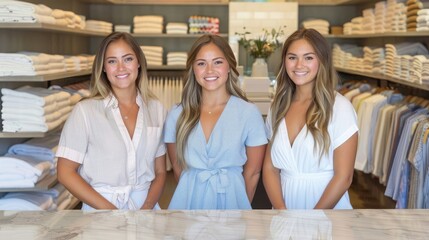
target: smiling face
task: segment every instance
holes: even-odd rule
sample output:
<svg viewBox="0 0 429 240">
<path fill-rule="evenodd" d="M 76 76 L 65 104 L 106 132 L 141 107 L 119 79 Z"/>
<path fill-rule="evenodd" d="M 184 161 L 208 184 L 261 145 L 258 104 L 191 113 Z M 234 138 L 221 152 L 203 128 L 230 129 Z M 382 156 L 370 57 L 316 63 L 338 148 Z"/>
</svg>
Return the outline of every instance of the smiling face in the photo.
<svg viewBox="0 0 429 240">
<path fill-rule="evenodd" d="M 319 68 L 319 60 L 316 55 L 314 48 L 309 44 L 307 40 L 303 39 L 299 39 L 291 43 L 286 53 L 285 61 L 285 65 L 287 73 L 296 86 L 313 85 Z"/>
<path fill-rule="evenodd" d="M 120 39 L 121 40 L 115 41 L 110 43 L 106 50 L 104 61 L 104 70 L 114 92 L 125 90 L 130 90 L 135 91 L 136 87 L 136 79 L 138 75 L 138 69 L 140 66 L 137 59 L 136 55 L 132 49 L 124 40 Z"/>
<path fill-rule="evenodd" d="M 196 56 L 195 60 L 193 64 L 193 69 L 195 77 L 197 81 L 202 88 L 203 92 L 208 91 L 226 91 L 226 83 L 228 79 L 228 76 L 230 69 L 229 63 L 227 61 L 223 52 L 214 43 L 210 43 L 201 47 L 201 48 Z"/>
</svg>

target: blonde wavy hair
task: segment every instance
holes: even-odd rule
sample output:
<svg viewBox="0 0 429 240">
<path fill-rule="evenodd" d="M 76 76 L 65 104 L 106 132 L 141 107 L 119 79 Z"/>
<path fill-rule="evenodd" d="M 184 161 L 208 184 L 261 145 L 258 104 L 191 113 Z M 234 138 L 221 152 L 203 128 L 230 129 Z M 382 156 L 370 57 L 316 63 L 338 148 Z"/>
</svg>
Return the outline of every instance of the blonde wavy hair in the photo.
<svg viewBox="0 0 429 240">
<path fill-rule="evenodd" d="M 103 39 L 97 52 L 95 57 L 93 66 L 92 71 L 90 89 L 91 91 L 90 98 L 94 98 L 99 99 L 106 98 L 110 93 L 114 94 L 110 83 L 105 72 L 103 71 L 104 67 L 104 63 L 106 51 L 108 46 L 113 42 L 121 40 L 125 42 L 131 47 L 135 54 L 137 58 L 138 62 L 140 66 L 138 70 L 138 75 L 135 83 L 137 89 L 140 93 L 144 102 L 147 104 L 150 99 L 156 99 L 155 95 L 149 90 L 148 83 L 147 64 L 145 56 L 142 50 L 139 45 L 136 41 L 130 34 L 121 32 L 114 32 L 109 35 Z"/>
<path fill-rule="evenodd" d="M 333 66 L 331 52 L 328 42 L 320 33 L 313 29 L 299 29 L 289 36 L 283 45 L 282 56 L 282 61 L 277 79 L 277 87 L 271 107 L 271 123 L 273 127 L 273 136 L 270 143 L 272 143 L 278 131 L 279 126 L 284 121 L 282 121 L 291 105 L 292 100 L 296 90 L 296 86 L 287 73 L 285 65 L 286 55 L 291 44 L 296 41 L 302 39 L 306 40 L 314 49 L 319 63 L 319 68 L 317 73 L 313 90 L 313 100 L 306 113 L 306 123 L 308 131 L 311 133 L 315 140 L 314 151 L 318 152 L 320 157 L 328 153 L 331 143 L 328 130 L 328 126 L 332 118 L 333 106 L 335 99 L 335 90 L 339 79 L 336 71 Z"/>
<path fill-rule="evenodd" d="M 198 122 L 200 117 L 200 109 L 202 97 L 202 88 L 198 83 L 195 77 L 193 69 L 193 64 L 198 54 L 202 47 L 211 43 L 217 46 L 223 53 L 230 68 L 226 85 L 227 92 L 231 95 L 238 97 L 246 101 L 248 101 L 245 94 L 239 86 L 238 79 L 239 74 L 236 67 L 237 63 L 234 54 L 227 41 L 223 38 L 216 35 L 207 34 L 202 36 L 195 41 L 188 54 L 188 59 L 187 59 L 181 103 L 183 110 L 179 116 L 176 127 L 176 138 L 177 160 L 178 164 L 185 170 L 187 167 L 184 155 L 190 133 L 194 129 Z"/>
</svg>

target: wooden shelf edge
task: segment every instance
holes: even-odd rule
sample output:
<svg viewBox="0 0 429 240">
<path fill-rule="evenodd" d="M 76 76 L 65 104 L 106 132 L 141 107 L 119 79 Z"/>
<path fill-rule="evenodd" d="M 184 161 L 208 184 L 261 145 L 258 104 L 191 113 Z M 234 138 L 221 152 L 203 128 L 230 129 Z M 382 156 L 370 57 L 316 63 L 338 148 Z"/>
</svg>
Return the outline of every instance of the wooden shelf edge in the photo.
<svg viewBox="0 0 429 240">
<path fill-rule="evenodd" d="M 93 36 L 107 36 L 108 34 L 109 33 L 105 33 L 96 31 L 92 31 L 84 29 L 80 29 L 70 28 L 58 25 L 52 24 L 43 23 L 39 23 L 35 22 L 37 23 L 0 23 L 0 29 L 28 29 L 39 30 L 54 31 L 66 33 L 70 33 L 86 35 Z"/>
<path fill-rule="evenodd" d="M 171 34 L 161 33 L 157 34 L 143 33 L 133 33 L 131 34 L 135 37 L 154 38 L 197 38 L 202 36 L 205 34 Z M 226 33 L 220 33 L 216 35 L 218 35 L 222 37 L 228 37 L 228 34 Z"/>
<path fill-rule="evenodd" d="M 57 184 L 57 176 L 56 174 L 54 175 L 48 175 L 42 179 L 38 182 L 37 182 L 35 186 L 31 188 L 0 188 L 0 192 L 26 192 L 35 191 L 48 190 Z"/>
<path fill-rule="evenodd" d="M 8 76 L 0 77 L 0 82 L 42 82 L 54 80 L 67 78 L 81 76 L 89 75 L 91 74 L 91 70 L 87 70 L 76 72 L 65 72 L 50 74 L 43 75 L 29 76 Z"/>
<path fill-rule="evenodd" d="M 429 86 L 423 85 L 405 81 L 388 76 L 384 75 L 367 73 L 363 72 L 356 71 L 342 68 L 338 67 L 336 67 L 336 70 L 339 72 L 349 73 L 350 74 L 363 76 L 376 79 L 384 80 L 400 84 L 427 91 L 429 91 Z"/>
<path fill-rule="evenodd" d="M 429 35 L 429 31 L 424 31 L 420 32 L 387 32 L 383 33 L 365 34 L 342 35 L 334 35 L 330 34 L 328 35 L 323 35 L 327 38 L 336 38 L 343 39 L 362 38 L 370 38 L 389 37 L 428 37 Z"/>
</svg>

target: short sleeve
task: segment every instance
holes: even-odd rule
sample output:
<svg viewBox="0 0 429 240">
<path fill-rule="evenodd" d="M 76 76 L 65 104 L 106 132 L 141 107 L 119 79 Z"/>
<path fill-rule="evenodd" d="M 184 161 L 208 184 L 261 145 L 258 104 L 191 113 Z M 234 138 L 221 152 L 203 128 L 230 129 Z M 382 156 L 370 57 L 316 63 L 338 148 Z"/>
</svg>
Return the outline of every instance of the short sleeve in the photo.
<svg viewBox="0 0 429 240">
<path fill-rule="evenodd" d="M 249 109 L 249 113 L 247 117 L 246 127 L 248 131 L 248 135 L 246 139 L 245 144 L 247 146 L 258 146 L 266 144 L 268 142 L 263 120 L 262 115 L 254 104 Z"/>
<path fill-rule="evenodd" d="M 351 136 L 358 131 L 357 120 L 357 116 L 355 110 L 352 105 L 350 101 L 339 93 L 337 93 L 334 105 L 333 113 L 333 117 L 331 127 L 332 125 L 332 130 L 333 148 L 335 149 L 341 145 L 351 137 Z"/>
<path fill-rule="evenodd" d="M 182 106 L 176 105 L 171 108 L 171 109 L 167 115 L 167 117 L 164 125 L 163 134 L 163 138 L 165 143 L 175 143 L 176 141 L 176 126 L 178 118 L 182 110 Z"/>
<path fill-rule="evenodd" d="M 82 101 L 74 107 L 63 128 L 60 139 L 58 148 L 56 153 L 56 157 L 60 157 L 65 158 L 78 163 L 82 164 L 84 159 L 88 144 L 88 128 L 86 122 L 86 117 L 83 110 L 82 105 Z"/>
<path fill-rule="evenodd" d="M 273 132 L 272 127 L 272 122 L 271 109 L 269 109 L 265 122 L 265 128 L 266 134 L 268 139 L 271 139 L 272 137 Z"/>
</svg>

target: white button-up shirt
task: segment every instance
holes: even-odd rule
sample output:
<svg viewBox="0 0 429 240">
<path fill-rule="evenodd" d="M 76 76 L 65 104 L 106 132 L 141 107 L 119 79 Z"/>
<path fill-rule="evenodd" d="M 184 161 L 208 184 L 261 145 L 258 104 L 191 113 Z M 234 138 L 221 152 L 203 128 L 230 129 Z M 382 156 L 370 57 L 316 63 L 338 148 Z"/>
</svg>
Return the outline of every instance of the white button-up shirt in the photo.
<svg viewBox="0 0 429 240">
<path fill-rule="evenodd" d="M 76 105 L 64 126 L 56 156 L 65 158 L 81 164 L 79 171 L 80 175 L 96 190 L 120 209 L 139 209 L 144 202 L 151 183 L 155 177 L 154 162 L 155 158 L 164 155 L 166 151 L 165 145 L 162 141 L 162 130 L 166 113 L 160 101 L 151 100 L 147 105 L 143 102 L 139 94 L 136 99 L 139 109 L 135 130 L 132 139 L 129 135 L 120 114 L 117 99 L 112 95 L 104 99 L 90 99 L 80 102 Z M 90 207 L 84 205 L 83 209 Z"/>
</svg>

